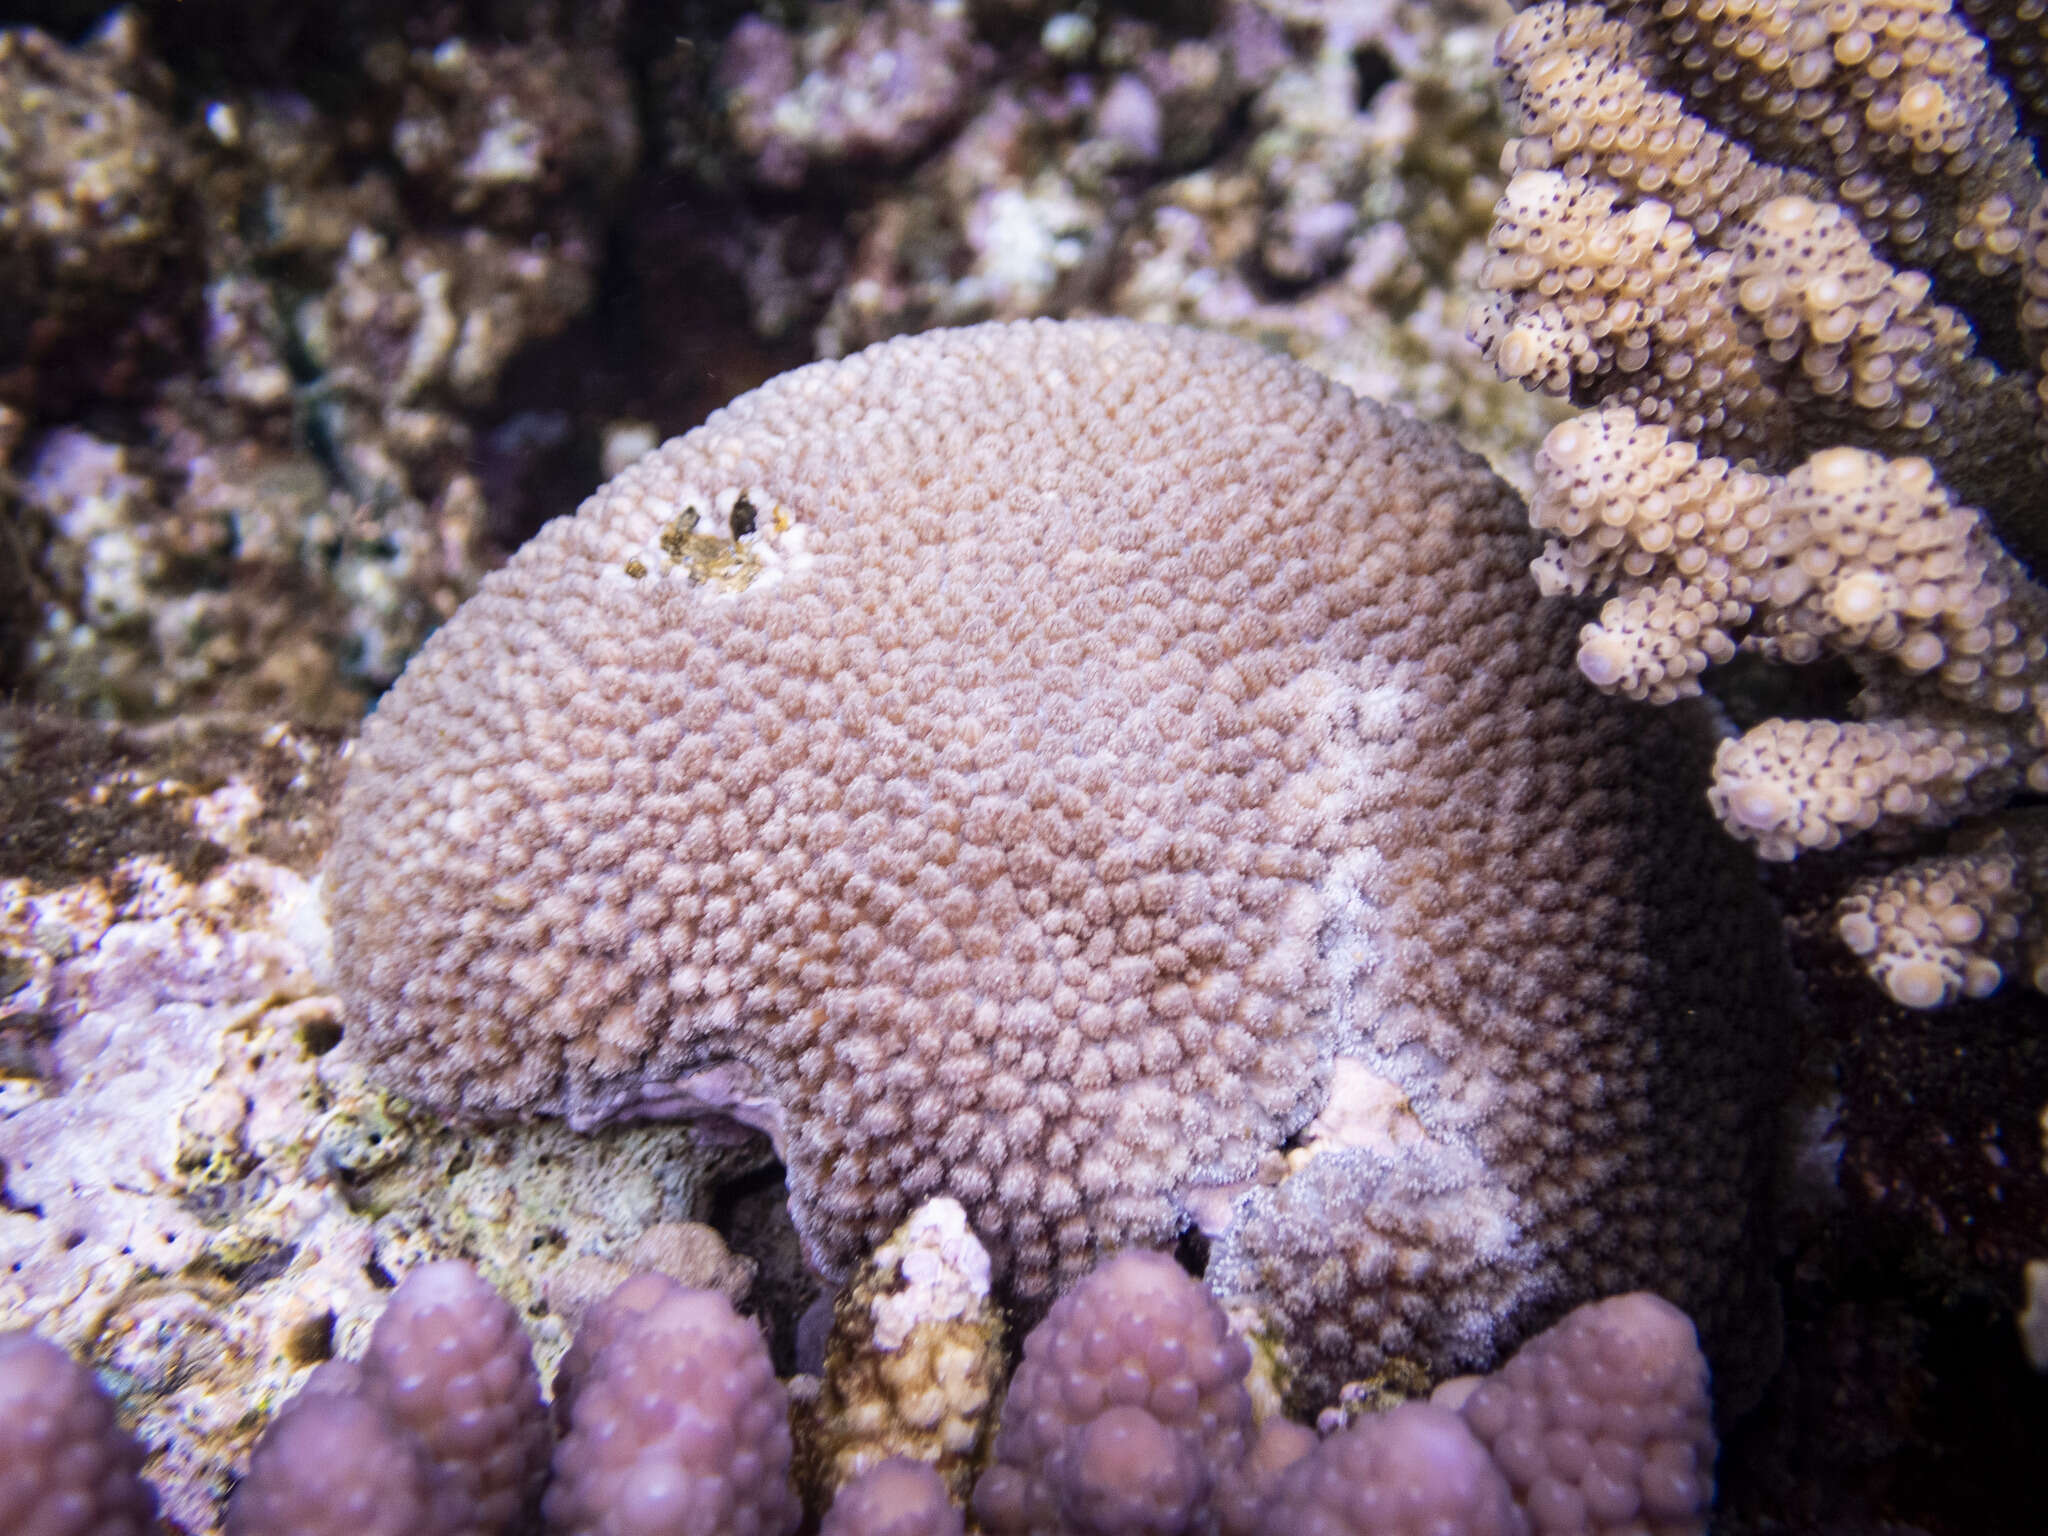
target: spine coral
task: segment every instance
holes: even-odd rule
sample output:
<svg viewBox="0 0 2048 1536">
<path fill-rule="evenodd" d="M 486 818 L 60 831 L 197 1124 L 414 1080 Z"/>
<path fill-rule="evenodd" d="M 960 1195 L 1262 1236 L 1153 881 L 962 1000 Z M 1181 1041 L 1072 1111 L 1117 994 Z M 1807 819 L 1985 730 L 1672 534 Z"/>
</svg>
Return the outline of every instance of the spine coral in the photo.
<svg viewBox="0 0 2048 1536">
<path fill-rule="evenodd" d="M 2048 553 L 2048 531 L 2033 500 L 2048 413 L 2041 369 L 2048 323 L 2048 198 L 1991 51 L 1949 6 L 1670 3 L 1658 9 L 1551 2 L 1526 10 L 1502 33 L 1496 59 L 1525 136 L 1511 143 L 1473 334 L 1502 373 L 1588 409 L 1554 429 L 1540 450 L 1530 519 L 1550 540 L 1533 570 L 1546 593 L 1606 596 L 1581 638 L 1580 669 L 1601 689 L 1660 704 L 1700 692 L 1702 673 L 1744 651 L 1793 665 L 1841 657 L 1861 686 L 1849 722 L 1767 719 L 1719 750 L 1711 801 L 1723 824 L 1769 859 L 1788 859 L 1865 834 L 1893 846 L 1973 817 L 1997 829 L 2016 794 L 2048 790 L 2048 592 L 2027 565 Z M 1985 893 L 1981 827 L 1953 848 L 1844 899 L 1841 934 L 1895 1000 L 1919 1008 L 1989 991 L 2014 972 L 2038 985 L 2048 899 L 2038 860 L 2001 854 L 1998 897 Z"/>
</svg>

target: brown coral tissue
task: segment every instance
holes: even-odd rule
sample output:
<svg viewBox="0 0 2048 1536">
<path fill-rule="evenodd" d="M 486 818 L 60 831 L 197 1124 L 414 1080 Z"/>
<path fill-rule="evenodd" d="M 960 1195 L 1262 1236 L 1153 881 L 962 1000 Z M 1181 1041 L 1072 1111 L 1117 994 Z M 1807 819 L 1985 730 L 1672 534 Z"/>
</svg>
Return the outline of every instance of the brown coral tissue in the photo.
<svg viewBox="0 0 2048 1536">
<path fill-rule="evenodd" d="M 1213 1289 L 1271 1322 L 1304 1400 L 1383 1367 L 1440 1374 L 1482 1365 L 1579 1299 L 1652 1285 L 1699 1317 L 1725 1391 L 1753 1381 L 1769 1319 L 1753 1222 L 1787 984 L 1774 920 L 1703 802 L 1707 717 L 1605 699 L 1573 671 L 1574 618 L 1527 583 L 1533 544 L 1514 494 L 1447 438 L 1241 341 L 1114 322 L 1034 322 L 928 333 L 785 374 L 643 459 L 532 541 L 428 643 L 363 731 L 329 870 L 339 973 L 357 1038 L 388 1082 L 461 1115 L 723 1112 L 775 1136 L 811 1261 L 841 1275 L 922 1200 L 948 1194 L 964 1206 L 1011 1296 L 1044 1299 L 1112 1248 L 1163 1245 L 1192 1222 L 1216 1236 Z"/>
<path fill-rule="evenodd" d="M 1581 637 L 1580 668 L 1601 689 L 1661 703 L 1700 691 L 1702 673 L 1743 651 L 1794 665 L 1836 657 L 1857 681 L 1847 721 L 1764 718 L 1719 749 L 1711 797 L 1727 829 L 1776 861 L 1857 839 L 1886 859 L 1838 907 L 1839 935 L 1896 1003 L 1923 1009 L 1986 994 L 2010 980 L 2048 991 L 2048 873 L 2038 829 L 2017 804 L 2048 789 L 2048 527 L 2037 498 L 2048 427 L 2048 197 L 2021 121 L 2038 125 L 2037 15 L 1982 5 L 1619 4 L 1548 3 L 1525 9 L 1501 35 L 1496 58 L 1523 137 L 1512 141 L 1472 333 L 1501 372 L 1588 409 L 1554 429 L 1540 454 L 1530 520 L 1551 538 L 1534 571 L 1548 593 L 1611 594 Z"/>
</svg>

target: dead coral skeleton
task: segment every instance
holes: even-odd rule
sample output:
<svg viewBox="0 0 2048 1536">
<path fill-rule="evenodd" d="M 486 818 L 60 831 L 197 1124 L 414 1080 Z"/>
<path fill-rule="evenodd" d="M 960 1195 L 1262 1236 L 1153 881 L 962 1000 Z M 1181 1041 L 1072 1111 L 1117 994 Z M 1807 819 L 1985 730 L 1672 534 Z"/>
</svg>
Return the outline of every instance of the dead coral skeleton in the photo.
<svg viewBox="0 0 2048 1536">
<path fill-rule="evenodd" d="M 1531 522 L 1551 537 L 1532 569 L 1547 593 L 1612 594 L 1581 636 L 1580 668 L 1599 688 L 1662 704 L 1700 691 L 1700 674 L 1743 651 L 1794 664 L 1843 657 L 1861 686 L 1850 722 L 1768 719 L 1719 748 L 1710 800 L 1727 829 L 1780 861 L 1863 834 L 1890 844 L 1974 817 L 1937 856 L 1857 886 L 1837 907 L 1841 937 L 1899 1003 L 1923 1008 L 1989 992 L 2014 973 L 2048 991 L 2048 868 L 2012 800 L 2048 790 L 2048 592 L 2036 578 L 2048 533 L 2033 492 L 2048 431 L 2048 198 L 1993 47 L 1942 1 L 1912 8 L 1866 0 L 1819 8 L 1775 0 L 1739 7 L 1683 0 L 1652 8 L 1552 2 L 1526 9 L 1501 35 L 1496 58 L 1523 136 L 1511 143 L 1472 335 L 1503 374 L 1590 409 L 1552 430 L 1539 455 Z"/>
</svg>

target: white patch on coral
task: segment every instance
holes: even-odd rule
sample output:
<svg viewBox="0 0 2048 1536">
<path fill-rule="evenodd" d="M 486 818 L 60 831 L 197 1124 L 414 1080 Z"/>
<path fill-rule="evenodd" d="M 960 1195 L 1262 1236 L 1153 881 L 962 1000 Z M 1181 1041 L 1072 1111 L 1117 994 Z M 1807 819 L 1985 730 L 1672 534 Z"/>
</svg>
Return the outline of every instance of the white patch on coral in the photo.
<svg viewBox="0 0 2048 1536">
<path fill-rule="evenodd" d="M 886 1353 L 900 1349 L 916 1329 L 935 1323 L 971 1321 L 988 1300 L 991 1272 L 989 1254 L 975 1235 L 958 1200 L 942 1196 L 922 1204 L 873 1256 L 877 1270 L 886 1276 L 893 1266 L 902 1288 L 876 1298 L 871 1308 L 873 1347 Z"/>
<path fill-rule="evenodd" d="M 1372 1070 L 1364 1061 L 1343 1055 L 1333 1060 L 1330 1095 L 1318 1117 L 1302 1130 L 1289 1161 L 1295 1164 L 1322 1152 L 1339 1148 L 1367 1148 L 1392 1158 L 1426 1143 L 1428 1134 L 1404 1088 L 1391 1078 Z"/>
</svg>

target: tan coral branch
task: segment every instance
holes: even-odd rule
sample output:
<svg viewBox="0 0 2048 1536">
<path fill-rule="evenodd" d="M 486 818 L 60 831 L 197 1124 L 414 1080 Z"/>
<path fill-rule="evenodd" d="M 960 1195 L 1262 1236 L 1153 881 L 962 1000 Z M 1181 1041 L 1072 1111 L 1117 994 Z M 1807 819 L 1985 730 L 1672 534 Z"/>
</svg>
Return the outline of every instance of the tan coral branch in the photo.
<svg viewBox="0 0 2048 1536">
<path fill-rule="evenodd" d="M 1835 908 L 1839 935 L 1895 1001 L 1909 1008 L 1933 1008 L 1963 997 L 1987 996 L 2014 970 L 2037 991 L 2048 989 L 2048 819 L 2037 811 L 2001 817 L 1966 847 L 1861 881 Z"/>
</svg>

